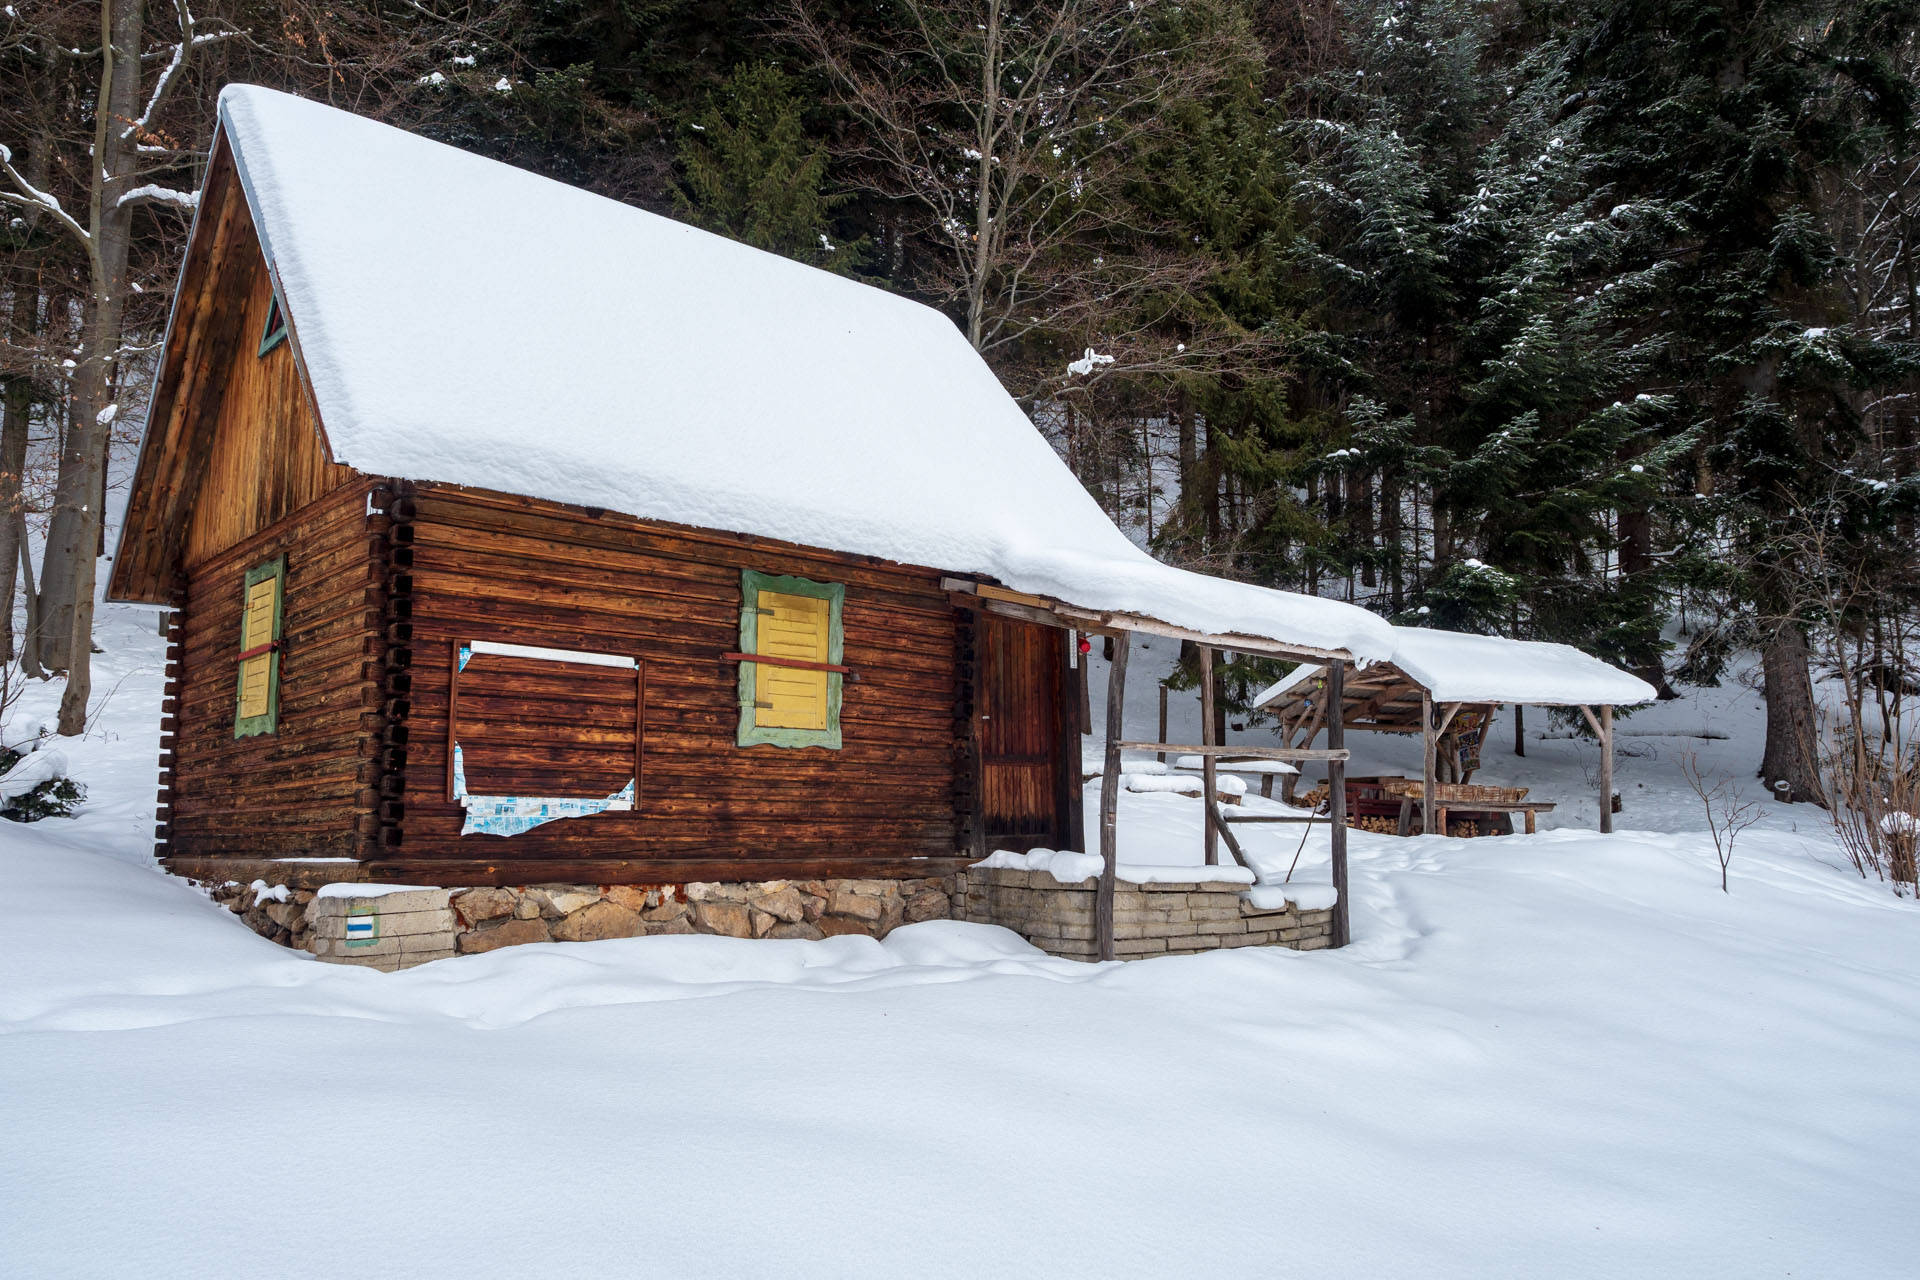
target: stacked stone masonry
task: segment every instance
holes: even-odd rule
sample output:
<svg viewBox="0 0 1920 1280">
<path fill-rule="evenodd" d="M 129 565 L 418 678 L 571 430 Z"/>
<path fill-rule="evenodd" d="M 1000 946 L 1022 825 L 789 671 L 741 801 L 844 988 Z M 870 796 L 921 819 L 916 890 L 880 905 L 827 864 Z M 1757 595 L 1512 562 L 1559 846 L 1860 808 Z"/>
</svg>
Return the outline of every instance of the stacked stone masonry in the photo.
<svg viewBox="0 0 1920 1280">
<path fill-rule="evenodd" d="M 412 890 L 359 897 L 318 897 L 314 891 L 230 883 L 214 888 L 214 896 L 264 937 L 329 961 L 396 970 L 454 954 L 477 954 L 524 943 L 585 941 L 655 935 L 704 934 L 745 938 L 819 939 L 851 933 L 881 938 L 902 924 L 949 917 L 954 888 L 952 877 L 903 880 L 851 879 L 647 886 L 555 884 L 532 887 Z M 348 937 L 348 919 L 356 913 L 376 917 L 374 940 Z"/>
<path fill-rule="evenodd" d="M 1257 909 L 1242 897 L 1244 886 L 1232 883 L 1198 882 L 1134 884 L 1122 881 L 1116 887 L 1114 907 L 1115 955 L 1121 959 L 1199 952 L 1223 948 L 1276 945 L 1303 951 L 1332 945 L 1332 910 L 1301 911 L 1292 904 L 1279 911 Z M 1094 919 L 1097 879 L 1062 884 L 1047 872 L 975 867 L 955 878 L 963 882 L 952 911 L 955 919 L 1001 925 L 1020 934 L 1042 950 L 1067 958 L 1091 960 L 1098 956 Z"/>
<path fill-rule="evenodd" d="M 645 886 L 555 884 L 520 888 L 419 889 L 357 897 L 319 897 L 312 891 L 231 882 L 213 889 L 214 896 L 263 936 L 331 962 L 394 970 L 457 954 L 478 954 L 513 945 L 664 935 L 704 934 L 744 938 L 818 939 L 851 933 L 882 938 L 901 924 L 948 918 L 1007 927 L 1050 954 L 1084 961 L 1098 958 L 1094 927 L 1095 879 L 1064 885 L 1045 872 L 977 868 L 942 879 L 782 881 Z M 1258 910 L 1244 900 L 1238 884 L 1195 882 L 1143 884 L 1120 883 L 1115 895 L 1115 952 L 1122 959 L 1271 944 L 1305 951 L 1331 945 L 1332 911 Z"/>
</svg>

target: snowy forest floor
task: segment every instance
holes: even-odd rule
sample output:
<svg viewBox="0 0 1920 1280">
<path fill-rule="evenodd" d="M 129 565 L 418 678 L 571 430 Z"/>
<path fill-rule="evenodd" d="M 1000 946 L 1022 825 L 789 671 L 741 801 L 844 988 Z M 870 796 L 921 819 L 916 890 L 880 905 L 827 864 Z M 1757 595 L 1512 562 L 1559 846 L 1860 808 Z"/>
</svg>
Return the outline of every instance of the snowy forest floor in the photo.
<svg viewBox="0 0 1920 1280">
<path fill-rule="evenodd" d="M 1620 834 L 1594 835 L 1593 747 L 1532 712 L 1527 758 L 1512 758 L 1510 715 L 1490 742 L 1480 780 L 1521 783 L 1562 804 L 1536 838 L 1353 838 L 1353 946 L 1339 952 L 1242 951 L 1100 966 L 1048 958 L 1004 930 L 939 922 L 816 943 L 674 937 L 514 948 L 392 975 L 319 963 L 260 939 L 149 858 L 161 645 L 145 612 L 105 611 L 99 729 L 67 751 L 92 797 L 79 818 L 0 829 L 0 1237 L 18 1277 L 324 1276 L 366 1267 L 404 1276 L 1129 1275 L 1884 1277 L 1912 1273 L 1904 1219 L 1920 1167 L 1920 1110 L 1904 1091 L 1920 1054 L 1920 910 L 1848 869 L 1815 809 L 1774 805 L 1739 842 L 1726 895 L 1701 815 L 1673 760 L 1685 748 L 1748 785 L 1760 747 L 1758 698 L 1737 682 L 1634 715 L 1622 725 Z M 1166 863 L 1199 857 L 1197 800 L 1130 794 L 1122 811 L 1123 858 Z M 1357 734 L 1355 771 L 1418 773 L 1415 744 Z M 1152 737 L 1156 713 L 1151 650 L 1136 663 L 1127 732 Z M 57 689 L 31 690 L 7 737 L 51 716 Z M 1253 833 L 1263 870 L 1290 859 L 1298 834 Z M 1305 850 L 1303 875 L 1325 876 L 1324 836 Z M 1190 696 L 1176 696 L 1175 737 L 1195 731 Z"/>
</svg>

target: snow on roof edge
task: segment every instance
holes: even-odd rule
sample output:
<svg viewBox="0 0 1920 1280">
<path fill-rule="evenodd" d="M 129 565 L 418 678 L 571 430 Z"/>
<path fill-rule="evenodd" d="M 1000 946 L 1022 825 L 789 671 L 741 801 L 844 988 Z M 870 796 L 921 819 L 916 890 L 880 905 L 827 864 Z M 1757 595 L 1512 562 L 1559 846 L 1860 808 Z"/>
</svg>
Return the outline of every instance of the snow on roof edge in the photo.
<svg viewBox="0 0 1920 1280">
<path fill-rule="evenodd" d="M 1605 705 L 1638 706 L 1657 700 L 1657 690 L 1648 682 L 1573 647 L 1553 642 L 1524 640 L 1434 629 L 1395 626 L 1392 664 L 1439 701 L 1515 703 L 1543 706 Z M 1263 708 L 1324 669 L 1304 663 L 1257 695 L 1252 705 Z"/>
</svg>

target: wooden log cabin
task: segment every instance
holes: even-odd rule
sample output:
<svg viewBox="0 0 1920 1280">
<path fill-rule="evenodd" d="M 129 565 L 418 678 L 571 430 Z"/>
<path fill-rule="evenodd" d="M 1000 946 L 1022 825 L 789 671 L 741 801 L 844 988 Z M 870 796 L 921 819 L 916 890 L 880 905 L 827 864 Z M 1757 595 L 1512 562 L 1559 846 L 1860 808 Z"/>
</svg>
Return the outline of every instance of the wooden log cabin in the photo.
<svg viewBox="0 0 1920 1280">
<path fill-rule="evenodd" d="M 1334 663 L 1383 655 L 1384 625 L 1357 608 L 1194 575 L 1152 561 L 1112 525 L 947 319 L 919 305 L 367 120 L 260 88 L 228 89 L 172 316 L 108 594 L 172 611 L 157 840 L 167 867 L 198 879 L 396 880 L 447 887 L 582 881 L 602 884 L 939 875 L 996 848 L 1082 848 L 1077 636 L 1141 630 Z"/>
</svg>

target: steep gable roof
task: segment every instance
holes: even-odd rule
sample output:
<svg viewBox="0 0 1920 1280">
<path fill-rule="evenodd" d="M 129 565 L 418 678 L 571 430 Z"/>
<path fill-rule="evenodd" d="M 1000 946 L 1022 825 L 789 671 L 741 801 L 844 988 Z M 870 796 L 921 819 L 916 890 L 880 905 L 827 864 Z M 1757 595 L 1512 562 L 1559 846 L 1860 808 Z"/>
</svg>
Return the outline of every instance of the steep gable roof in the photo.
<svg viewBox="0 0 1920 1280">
<path fill-rule="evenodd" d="M 220 126 L 276 279 L 332 458 L 367 474 L 456 483 L 979 575 L 1092 610 L 1137 614 L 1209 634 L 1244 634 L 1367 659 L 1391 650 L 1386 624 L 1355 606 L 1206 577 L 1160 564 L 1131 543 L 1085 491 L 947 317 L 923 305 L 310 100 L 234 85 L 220 95 Z"/>
</svg>

